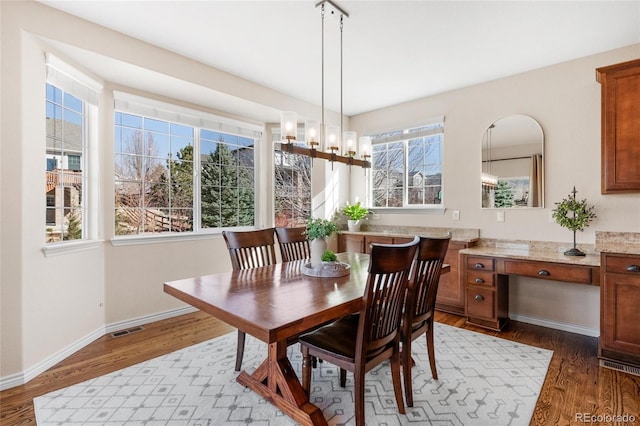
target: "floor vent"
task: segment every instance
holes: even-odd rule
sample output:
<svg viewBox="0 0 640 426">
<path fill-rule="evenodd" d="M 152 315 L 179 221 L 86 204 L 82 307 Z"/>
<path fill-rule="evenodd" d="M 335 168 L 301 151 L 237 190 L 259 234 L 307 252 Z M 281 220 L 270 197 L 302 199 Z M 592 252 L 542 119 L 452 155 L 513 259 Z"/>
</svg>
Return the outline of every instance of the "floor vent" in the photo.
<svg viewBox="0 0 640 426">
<path fill-rule="evenodd" d="M 132 328 L 111 333 L 111 336 L 114 338 L 120 337 L 138 332 L 144 330 L 144 327 L 140 326 Z"/>
<path fill-rule="evenodd" d="M 600 366 L 612 369 L 626 373 L 634 375 L 640 376 L 640 368 L 616 362 L 605 360 L 600 360 Z"/>
</svg>

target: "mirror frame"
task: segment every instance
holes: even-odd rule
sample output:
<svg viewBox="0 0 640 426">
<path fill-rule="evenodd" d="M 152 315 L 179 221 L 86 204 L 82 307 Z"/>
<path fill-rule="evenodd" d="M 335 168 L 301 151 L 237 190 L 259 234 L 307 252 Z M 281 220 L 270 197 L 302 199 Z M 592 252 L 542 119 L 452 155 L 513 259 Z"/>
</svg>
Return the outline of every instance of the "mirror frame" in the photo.
<svg viewBox="0 0 640 426">
<path fill-rule="evenodd" d="M 483 135 L 481 145 L 481 208 L 488 209 L 544 208 L 545 188 L 545 173 L 544 132 L 539 122 L 531 116 L 524 114 L 512 114 L 498 119 L 488 127 Z M 510 181 L 511 187 L 516 189 L 516 199 L 507 202 L 515 202 L 512 206 L 503 205 L 497 206 L 493 205 L 497 188 L 506 186 L 503 182 Z M 493 173 L 495 162 L 504 161 L 520 161 L 524 163 L 528 159 L 528 165 L 523 164 L 517 165 L 513 163 L 508 166 L 525 169 L 523 173 L 517 173 L 501 180 L 499 175 Z M 535 205 L 529 205 L 535 202 L 535 197 L 531 197 L 532 180 L 538 183 L 539 202 Z M 540 155 L 538 159 L 534 160 L 533 155 Z M 494 160 L 496 151 L 499 157 Z M 531 176 L 535 174 L 537 178 Z"/>
</svg>

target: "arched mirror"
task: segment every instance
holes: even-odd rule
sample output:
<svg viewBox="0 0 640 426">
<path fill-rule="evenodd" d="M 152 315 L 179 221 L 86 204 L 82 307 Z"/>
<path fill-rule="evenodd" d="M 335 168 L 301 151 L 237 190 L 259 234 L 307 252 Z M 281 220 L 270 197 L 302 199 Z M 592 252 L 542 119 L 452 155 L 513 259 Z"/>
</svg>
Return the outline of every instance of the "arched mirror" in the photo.
<svg viewBox="0 0 640 426">
<path fill-rule="evenodd" d="M 542 128 L 536 120 L 526 115 L 517 114 L 505 117 L 498 120 L 491 124 L 484 134 L 482 141 L 482 173 L 481 177 L 482 193 L 482 208 L 502 208 L 544 207 L 544 137 Z"/>
</svg>

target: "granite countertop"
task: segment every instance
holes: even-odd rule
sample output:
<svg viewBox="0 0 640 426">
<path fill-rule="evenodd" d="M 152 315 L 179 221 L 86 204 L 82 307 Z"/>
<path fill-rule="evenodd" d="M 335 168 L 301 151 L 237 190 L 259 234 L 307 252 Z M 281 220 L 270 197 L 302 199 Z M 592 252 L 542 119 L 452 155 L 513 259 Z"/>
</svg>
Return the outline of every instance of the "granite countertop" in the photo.
<svg viewBox="0 0 640 426">
<path fill-rule="evenodd" d="M 564 243 L 545 241 L 515 240 L 487 239 L 479 239 L 478 245 L 461 250 L 461 253 L 467 254 L 527 260 L 590 266 L 600 266 L 600 255 L 596 252 L 594 244 L 578 244 L 577 247 L 581 250 L 586 253 L 586 256 L 567 256 L 563 253 L 574 246 L 570 243 Z"/>
<path fill-rule="evenodd" d="M 449 231 L 452 235 L 451 240 L 459 242 L 470 242 L 479 240 L 479 229 L 455 228 L 423 227 L 413 227 L 409 226 L 405 227 L 378 227 L 369 225 L 363 227 L 363 231 L 351 231 L 345 230 L 339 231 L 343 234 L 370 236 L 408 237 L 418 236 L 427 237 L 441 237 L 446 236 Z"/>
<path fill-rule="evenodd" d="M 606 252 L 628 254 L 640 254 L 640 232 L 610 232 L 596 231 L 596 241 L 595 248 L 600 252 Z"/>
<path fill-rule="evenodd" d="M 474 255 L 516 259 L 557 263 L 588 266 L 600 266 L 600 256 L 595 254 L 588 254 L 585 256 L 565 256 L 562 251 L 544 250 L 539 249 L 509 248 L 501 248 L 480 246 L 460 250 L 460 253 Z"/>
</svg>

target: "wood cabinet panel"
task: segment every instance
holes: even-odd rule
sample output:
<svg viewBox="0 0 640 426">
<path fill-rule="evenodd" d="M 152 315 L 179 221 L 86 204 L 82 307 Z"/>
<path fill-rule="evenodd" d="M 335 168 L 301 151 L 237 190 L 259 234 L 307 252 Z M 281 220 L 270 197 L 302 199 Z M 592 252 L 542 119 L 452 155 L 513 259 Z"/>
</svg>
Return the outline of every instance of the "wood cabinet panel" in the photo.
<svg viewBox="0 0 640 426">
<path fill-rule="evenodd" d="M 465 314 L 468 323 L 495 330 L 501 330 L 508 321 L 508 277 L 497 273 L 498 264 L 497 259 L 490 257 L 470 255 L 463 255 L 461 262 L 463 269 L 460 275 L 464 278 L 465 304 Z"/>
<path fill-rule="evenodd" d="M 470 287 L 467 288 L 466 303 L 466 311 L 468 316 L 476 318 L 485 319 L 491 321 L 496 321 L 496 308 L 495 293 L 491 290 Z"/>
<path fill-rule="evenodd" d="M 606 256 L 604 260 L 603 267 L 605 268 L 605 272 L 620 273 L 627 273 L 640 272 L 640 257 L 636 256 L 627 256 L 620 255 L 616 256 Z"/>
<path fill-rule="evenodd" d="M 588 266 L 583 266 L 562 264 L 547 262 L 512 260 L 505 260 L 504 265 L 504 270 L 505 274 L 510 274 L 526 276 L 543 279 L 589 284 L 592 284 L 592 268 Z"/>
<path fill-rule="evenodd" d="M 348 252 L 365 253 L 364 236 L 360 235 L 344 234 L 340 234 L 338 237 L 338 252 Z"/>
<path fill-rule="evenodd" d="M 622 255 L 603 253 L 601 256 L 602 262 L 601 305 L 601 334 L 599 344 L 599 353 L 601 357 L 615 360 L 640 366 L 640 313 L 640 271 L 633 268 L 627 270 L 627 265 L 640 265 L 640 256 Z"/>
<path fill-rule="evenodd" d="M 602 181 L 601 190 L 603 194 L 623 192 L 640 192 L 640 135 L 640 59 L 596 69 L 596 77 L 601 86 L 601 123 L 602 152 L 601 165 Z"/>
<path fill-rule="evenodd" d="M 491 271 L 484 271 L 472 270 L 467 268 L 466 275 L 466 284 L 471 284 L 481 286 L 485 286 L 494 287 L 494 282 L 495 274 Z"/>
<path fill-rule="evenodd" d="M 495 259 L 491 258 L 482 257 L 474 256 L 468 256 L 466 264 L 468 269 L 478 270 L 493 271 L 495 268 Z"/>
<path fill-rule="evenodd" d="M 461 274 L 461 269 L 459 266 L 459 251 L 474 245 L 476 243 L 472 243 L 450 241 L 447 253 L 444 262 L 450 265 L 450 272 L 441 276 L 436 297 L 436 309 L 447 312 L 463 315 L 465 310 L 465 282 L 464 278 Z"/>
</svg>

